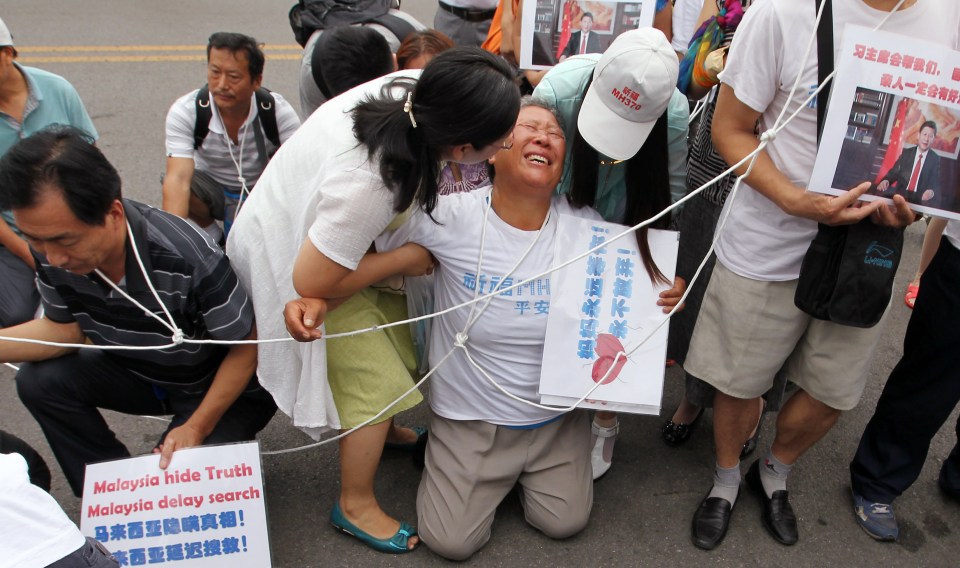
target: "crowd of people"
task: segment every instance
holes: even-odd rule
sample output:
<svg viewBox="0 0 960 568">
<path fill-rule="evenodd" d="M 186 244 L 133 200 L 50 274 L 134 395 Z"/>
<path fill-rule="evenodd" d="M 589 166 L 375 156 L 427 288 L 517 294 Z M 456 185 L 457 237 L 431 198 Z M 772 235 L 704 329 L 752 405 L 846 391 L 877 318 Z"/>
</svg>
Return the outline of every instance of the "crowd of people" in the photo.
<svg viewBox="0 0 960 568">
<path fill-rule="evenodd" d="M 37 420 L 74 494 L 82 494 L 85 464 L 130 456 L 98 409 L 173 417 L 154 449 L 165 469 L 179 448 L 254 439 L 279 409 L 312 436 L 340 429 L 340 493 L 330 512 L 331 525 L 379 552 L 406 553 L 423 544 L 446 559 L 466 560 L 489 541 L 496 507 L 518 484 L 526 522 L 557 540 L 579 533 L 590 522 L 594 481 L 611 469 L 620 425 L 616 412 L 556 411 L 537 404 L 547 316 L 523 317 L 502 296 L 476 301 L 499 283 L 539 275 L 559 263 L 554 244 L 560 214 L 634 226 L 705 185 L 709 186 L 648 227 L 680 231 L 677 277 L 669 280 L 652 259 L 646 227 L 635 234 L 645 275 L 664 289 L 655 301 L 672 318 L 667 363 L 683 366 L 686 395 L 660 431 L 667 446 L 687 442 L 706 408 L 712 407 L 716 472 L 690 523 L 692 543 L 709 551 L 723 542 L 742 486 L 742 461 L 757 450 L 764 415 L 777 412 L 773 440 L 744 476 L 763 504 L 762 525 L 778 543 L 795 545 L 800 535 L 787 486 L 791 469 L 861 398 L 884 323 L 859 328 L 813 317 L 794 305 L 803 257 L 820 226 L 866 222 L 901 229 L 918 220 L 904 196 L 860 203 L 870 182 L 837 197 L 806 190 L 817 152 L 818 110 L 792 87 L 818 84 L 818 55 L 795 53 L 816 32 L 817 4 L 780 0 L 679 0 L 659 3 L 655 26 L 623 32 L 600 54 L 588 49 L 595 16 L 587 11 L 558 65 L 543 73 L 518 70 L 520 1 L 440 1 L 433 30 L 396 8 L 369 21 L 312 31 L 306 39 L 299 74 L 299 113 L 281 94 L 261 86 L 265 57 L 253 36 L 230 32 L 213 33 L 207 43 L 207 82 L 173 101 L 166 118 L 166 166 L 159 209 L 123 197 L 119 173 L 96 146 L 98 134 L 73 86 L 57 75 L 18 64 L 14 37 L 0 20 L 0 361 L 20 363 L 15 382 L 21 401 Z M 856 523 L 878 541 L 899 538 L 892 503 L 917 479 L 932 439 L 959 401 L 956 280 L 960 274 L 960 221 L 933 220 L 907 303 L 913 309 L 901 360 L 892 373 L 849 467 Z M 109 550 L 74 531 L 48 494 L 50 474 L 39 455 L 12 435 L 0 431 L 0 501 L 22 504 L 0 509 L 0 535 L 17 534 L 28 524 L 48 563 L 95 558 L 110 566 Z M 834 51 L 839 50 L 845 24 L 878 27 L 960 50 L 960 5 L 948 0 L 834 0 Z M 396 519 L 377 503 L 373 481 L 385 446 L 424 456 L 415 524 Z M 426 313 L 474 302 L 469 308 L 446 311 L 428 326 L 388 325 L 408 318 L 414 285 L 428 290 Z M 400 426 L 394 418 L 424 401 L 414 383 L 430 372 L 430 428 Z M 960 444 L 943 463 L 939 483 L 945 494 L 960 501 Z M 775 137 L 764 135 L 785 111 L 798 113 Z M 468 274 L 490 275 L 490 290 L 466 284 Z M 924 152 L 937 130 L 923 124 Z M 368 333 L 323 340 L 326 335 L 370 329 Z M 686 289 L 712 247 L 705 271 Z M 703 111 L 691 123 L 690 110 L 698 100 Z M 257 337 L 297 340 L 255 344 Z"/>
</svg>

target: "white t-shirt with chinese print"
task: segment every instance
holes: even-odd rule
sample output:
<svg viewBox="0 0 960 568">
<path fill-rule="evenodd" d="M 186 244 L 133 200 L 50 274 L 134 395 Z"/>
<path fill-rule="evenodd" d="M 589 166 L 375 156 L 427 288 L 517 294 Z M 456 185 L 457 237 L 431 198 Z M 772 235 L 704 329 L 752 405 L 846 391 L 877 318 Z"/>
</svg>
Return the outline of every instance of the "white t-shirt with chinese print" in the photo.
<svg viewBox="0 0 960 568">
<path fill-rule="evenodd" d="M 402 227 L 377 239 L 377 250 L 389 250 L 410 241 L 426 247 L 437 259 L 439 268 L 435 274 L 435 312 L 472 300 L 478 287 L 480 295 L 526 280 L 551 268 L 555 264 L 554 243 L 559 213 L 597 220 L 601 217 L 591 208 L 574 209 L 564 196 L 555 196 L 549 218 L 538 239 L 536 231 L 524 231 L 507 224 L 491 208 L 486 217 L 486 234 L 482 252 L 482 263 L 478 272 L 484 216 L 492 188 L 482 188 L 472 192 L 441 196 L 431 219 L 420 210 L 416 211 Z M 528 401 L 539 402 L 538 391 L 551 290 L 549 274 L 513 291 L 503 292 L 493 300 L 469 331 L 466 344 L 472 359 L 506 390 Z M 504 426 L 526 426 L 554 418 L 558 413 L 532 407 L 511 399 L 496 389 L 467 359 L 462 350 L 458 350 L 435 371 L 431 380 L 430 401 L 432 410 L 445 418 L 456 420 L 481 420 Z M 432 369 L 454 347 L 456 335 L 463 330 L 472 309 L 464 308 L 434 319 L 430 341 L 430 365 Z M 502 277 L 512 269 L 534 240 L 535 244 L 507 282 Z"/>
</svg>

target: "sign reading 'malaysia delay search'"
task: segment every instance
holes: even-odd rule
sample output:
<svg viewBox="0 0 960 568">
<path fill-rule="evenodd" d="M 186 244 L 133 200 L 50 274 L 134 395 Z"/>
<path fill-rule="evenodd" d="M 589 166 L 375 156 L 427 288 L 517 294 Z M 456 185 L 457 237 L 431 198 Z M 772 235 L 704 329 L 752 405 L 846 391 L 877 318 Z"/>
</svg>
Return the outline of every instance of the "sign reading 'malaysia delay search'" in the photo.
<svg viewBox="0 0 960 568">
<path fill-rule="evenodd" d="M 153 455 L 88 465 L 86 471 L 81 518 L 81 532 L 102 542 L 115 556 L 122 566 L 169 564 L 196 566 L 270 566 L 269 548 L 258 443 L 247 443 L 186 449 L 176 452 L 167 470 L 159 470 L 159 455 Z"/>
</svg>

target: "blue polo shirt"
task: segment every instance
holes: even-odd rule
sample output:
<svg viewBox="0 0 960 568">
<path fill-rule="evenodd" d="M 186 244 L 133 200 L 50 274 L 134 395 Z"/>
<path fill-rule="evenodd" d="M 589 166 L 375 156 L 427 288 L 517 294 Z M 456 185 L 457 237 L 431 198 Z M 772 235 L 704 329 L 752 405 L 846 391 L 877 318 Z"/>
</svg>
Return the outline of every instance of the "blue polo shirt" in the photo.
<svg viewBox="0 0 960 568">
<path fill-rule="evenodd" d="M 94 140 L 98 139 L 98 134 L 77 92 L 67 80 L 59 76 L 37 68 L 26 67 L 13 63 L 26 79 L 28 87 L 28 97 L 22 123 L 6 113 L 0 112 L 0 157 L 19 141 L 51 125 L 63 125 L 75 127 L 88 133 Z M 1 211 L 4 220 L 18 233 L 10 211 Z"/>
</svg>

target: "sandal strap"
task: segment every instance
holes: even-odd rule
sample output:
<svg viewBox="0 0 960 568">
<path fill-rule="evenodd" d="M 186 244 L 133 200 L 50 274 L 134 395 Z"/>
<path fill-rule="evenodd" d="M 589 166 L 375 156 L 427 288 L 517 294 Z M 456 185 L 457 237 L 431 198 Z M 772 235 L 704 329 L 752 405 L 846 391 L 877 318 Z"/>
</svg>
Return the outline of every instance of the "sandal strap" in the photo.
<svg viewBox="0 0 960 568">
<path fill-rule="evenodd" d="M 601 438 L 606 438 L 615 437 L 619 434 L 620 428 L 619 420 L 613 427 L 606 427 L 600 426 L 592 421 L 591 428 L 593 434 Z"/>
</svg>

